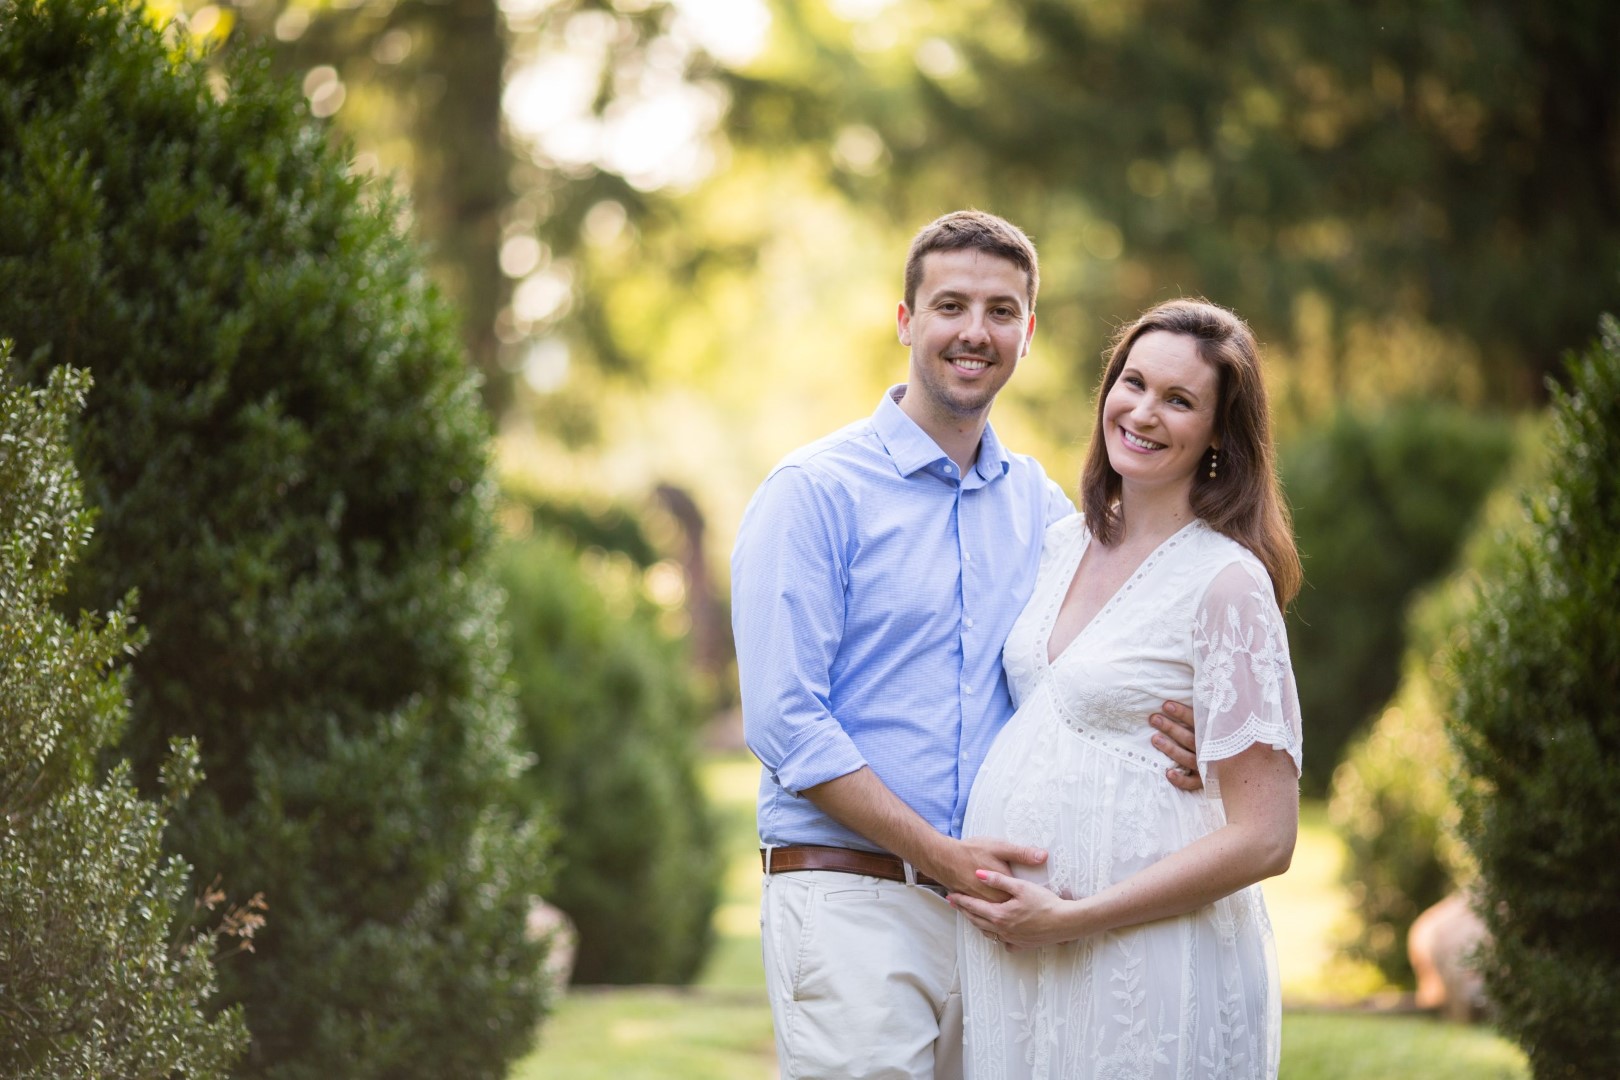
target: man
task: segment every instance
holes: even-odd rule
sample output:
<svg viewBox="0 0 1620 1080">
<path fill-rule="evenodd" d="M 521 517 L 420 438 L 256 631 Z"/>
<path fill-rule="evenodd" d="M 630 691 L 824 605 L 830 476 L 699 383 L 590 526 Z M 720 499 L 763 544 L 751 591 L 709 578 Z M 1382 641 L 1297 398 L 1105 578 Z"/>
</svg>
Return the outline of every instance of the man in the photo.
<svg viewBox="0 0 1620 1080">
<path fill-rule="evenodd" d="M 1032 590 L 1046 526 L 1074 509 L 1033 459 L 1005 451 L 987 421 L 991 404 L 1030 348 L 1039 267 L 1033 246 L 1019 229 L 994 215 L 961 210 L 927 225 L 911 243 L 898 319 L 899 341 L 910 349 L 909 382 L 891 389 L 871 416 L 791 454 L 765 480 L 744 516 L 733 558 L 733 609 L 747 742 L 763 764 L 758 810 L 765 874 L 761 935 L 782 1078 L 960 1077 L 961 1015 L 956 963 L 957 923 L 946 890 L 1002 900 L 974 871 L 1039 864 L 1046 853 L 992 838 L 962 839 L 961 828 L 973 777 L 1012 708 L 1001 664 L 1001 645 Z M 1183 726 L 1156 715 L 1160 745 L 1176 763 L 1170 782 L 1196 789 L 1189 711 L 1167 703 Z"/>
</svg>

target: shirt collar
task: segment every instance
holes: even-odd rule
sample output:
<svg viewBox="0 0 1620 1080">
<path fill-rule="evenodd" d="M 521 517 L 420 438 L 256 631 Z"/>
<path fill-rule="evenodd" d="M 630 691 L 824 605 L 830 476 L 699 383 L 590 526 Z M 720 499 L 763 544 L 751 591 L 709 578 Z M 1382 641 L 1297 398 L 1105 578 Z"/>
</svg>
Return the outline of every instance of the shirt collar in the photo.
<svg viewBox="0 0 1620 1080">
<path fill-rule="evenodd" d="M 908 476 L 929 465 L 949 459 L 937 443 L 904 412 L 899 403 L 906 391 L 906 384 L 891 386 L 883 396 L 873 417 L 874 428 L 901 476 Z M 1011 464 L 1009 456 L 997 437 L 992 426 L 987 424 L 982 437 L 974 470 L 987 482 L 1006 474 Z"/>
<path fill-rule="evenodd" d="M 982 436 L 978 455 L 974 468 L 985 481 L 989 482 L 1007 474 L 1011 467 L 1011 458 L 997 436 L 992 425 L 987 424 Z"/>
</svg>

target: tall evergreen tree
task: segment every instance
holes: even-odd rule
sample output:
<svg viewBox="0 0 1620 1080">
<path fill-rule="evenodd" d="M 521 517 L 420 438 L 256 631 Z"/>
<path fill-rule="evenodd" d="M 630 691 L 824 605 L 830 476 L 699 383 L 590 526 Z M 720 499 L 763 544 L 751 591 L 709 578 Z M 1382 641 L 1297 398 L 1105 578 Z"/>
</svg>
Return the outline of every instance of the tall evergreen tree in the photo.
<svg viewBox="0 0 1620 1080">
<path fill-rule="evenodd" d="M 1488 992 L 1498 1008 L 1501 1026 L 1525 1048 L 1537 1080 L 1562 1080 L 1620 1074 L 1620 936 L 1613 933 L 1620 911 L 1620 700 L 1620 469 L 1620 323 L 1605 316 L 1600 342 L 1569 362 L 1569 389 L 1553 389 L 1547 481 L 1527 506 L 1531 526 L 1495 579 L 1487 583 L 1452 658 L 1459 687 L 1450 729 L 1465 772 L 1462 832 L 1481 870 L 1479 910 L 1493 937 L 1484 964 Z"/>
<path fill-rule="evenodd" d="M 456 339 L 456 315 L 428 284 L 418 252 L 396 228 L 401 208 L 387 191 L 354 178 L 293 85 L 273 76 L 263 54 L 239 56 L 221 82 L 181 39 L 165 38 L 139 6 L 80 0 L 10 0 L 0 5 L 0 324 L 17 339 L 21 369 L 40 380 L 53 362 L 87 366 L 98 380 L 77 443 L 100 530 L 75 581 L 72 600 L 102 611 L 131 583 L 140 588 L 150 641 L 132 683 L 133 712 L 125 744 L 143 784 L 154 781 L 172 735 L 198 735 L 208 780 L 173 818 L 173 845 L 205 879 L 219 873 L 235 895 L 265 894 L 273 915 L 251 969 L 222 972 L 223 1000 L 242 1003 L 253 1040 L 244 1073 L 264 1077 L 498 1077 L 530 1041 L 543 1007 L 542 945 L 526 935 L 526 916 L 543 874 L 546 850 L 536 827 L 513 820 L 513 712 L 491 571 L 487 424 Z"/>
</svg>

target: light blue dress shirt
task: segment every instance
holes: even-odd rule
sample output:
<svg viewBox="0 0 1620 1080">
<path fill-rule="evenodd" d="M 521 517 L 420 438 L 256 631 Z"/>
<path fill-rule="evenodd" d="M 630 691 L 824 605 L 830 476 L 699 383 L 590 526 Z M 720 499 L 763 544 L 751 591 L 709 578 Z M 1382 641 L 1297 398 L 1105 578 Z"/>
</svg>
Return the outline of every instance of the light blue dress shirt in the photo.
<svg viewBox="0 0 1620 1080">
<path fill-rule="evenodd" d="M 1033 588 L 1046 526 L 1074 509 L 1033 458 L 1009 453 L 987 426 L 975 464 L 965 476 L 897 403 L 905 387 L 886 393 L 874 414 L 789 455 L 766 478 L 745 512 L 732 560 L 732 602 L 746 740 L 762 764 L 758 826 L 764 844 L 818 844 L 874 850 L 877 845 L 833 821 L 798 793 L 868 765 L 893 792 L 943 834 L 960 837 L 971 782 L 1012 708 L 1001 660 L 1002 644 Z"/>
</svg>

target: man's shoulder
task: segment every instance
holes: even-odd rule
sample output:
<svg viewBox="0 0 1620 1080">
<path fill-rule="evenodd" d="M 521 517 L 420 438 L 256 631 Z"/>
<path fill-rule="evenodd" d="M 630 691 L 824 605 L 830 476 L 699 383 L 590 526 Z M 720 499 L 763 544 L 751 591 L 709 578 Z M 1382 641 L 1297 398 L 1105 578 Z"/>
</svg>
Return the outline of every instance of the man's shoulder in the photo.
<svg viewBox="0 0 1620 1080">
<path fill-rule="evenodd" d="M 882 448 L 870 416 L 852 422 L 788 453 L 773 467 L 767 479 L 787 470 L 798 469 L 813 475 L 827 476 L 834 475 L 850 464 L 882 453 Z"/>
<path fill-rule="evenodd" d="M 1005 450 L 1008 466 L 1008 476 L 1018 479 L 1035 487 L 1059 487 L 1048 476 L 1040 462 L 1031 455 Z"/>
<path fill-rule="evenodd" d="M 1037 509 L 1045 516 L 1048 526 L 1074 515 L 1074 504 L 1062 487 L 1050 478 L 1038 460 L 1032 456 L 1003 449 L 1004 459 L 1007 463 L 1006 475 L 1001 479 L 1011 482 L 1010 487 L 1023 504 Z"/>
</svg>

